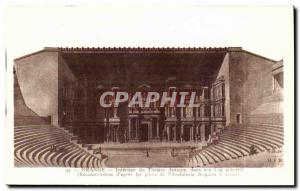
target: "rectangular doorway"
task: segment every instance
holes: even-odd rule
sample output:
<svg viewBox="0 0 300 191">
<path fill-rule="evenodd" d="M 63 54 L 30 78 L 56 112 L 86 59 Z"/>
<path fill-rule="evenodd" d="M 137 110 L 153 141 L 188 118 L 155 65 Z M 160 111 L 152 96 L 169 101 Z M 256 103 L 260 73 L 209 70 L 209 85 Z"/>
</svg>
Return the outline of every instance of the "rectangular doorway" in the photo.
<svg viewBox="0 0 300 191">
<path fill-rule="evenodd" d="M 186 141 L 190 141 L 191 139 L 191 137 L 192 125 L 187 125 L 183 126 L 183 140 Z"/>
<path fill-rule="evenodd" d="M 242 122 L 242 117 L 240 113 L 236 114 L 236 122 L 237 124 L 241 124 Z"/>
<path fill-rule="evenodd" d="M 141 124 L 140 129 L 140 141 L 143 142 L 147 142 L 148 140 L 148 124 Z"/>
</svg>

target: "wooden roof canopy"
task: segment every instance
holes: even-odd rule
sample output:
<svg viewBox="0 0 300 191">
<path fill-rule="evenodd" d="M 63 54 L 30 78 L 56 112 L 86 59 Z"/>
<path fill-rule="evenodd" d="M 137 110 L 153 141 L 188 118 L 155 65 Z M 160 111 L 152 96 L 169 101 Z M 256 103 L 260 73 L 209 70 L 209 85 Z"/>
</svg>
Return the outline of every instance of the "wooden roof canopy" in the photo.
<svg viewBox="0 0 300 191">
<path fill-rule="evenodd" d="M 169 77 L 173 77 L 177 83 L 187 83 L 191 84 L 204 79 L 209 80 L 220 67 L 225 56 L 228 50 L 227 48 L 59 48 L 60 53 L 61 52 L 64 59 L 76 76 L 80 76 L 84 75 L 88 78 L 106 81 L 133 83 L 142 84 L 146 83 L 151 85 L 151 83 L 165 83 Z"/>
</svg>

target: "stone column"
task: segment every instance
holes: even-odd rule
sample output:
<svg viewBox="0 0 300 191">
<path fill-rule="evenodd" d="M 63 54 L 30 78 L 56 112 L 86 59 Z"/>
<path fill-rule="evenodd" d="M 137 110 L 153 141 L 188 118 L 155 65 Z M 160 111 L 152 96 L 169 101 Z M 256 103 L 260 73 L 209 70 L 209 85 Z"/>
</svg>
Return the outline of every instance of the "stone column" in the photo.
<svg viewBox="0 0 300 191">
<path fill-rule="evenodd" d="M 205 139 L 205 126 L 206 125 L 202 124 L 200 126 L 200 133 L 201 141 L 204 141 Z"/>
<path fill-rule="evenodd" d="M 119 142 L 119 138 L 118 134 L 119 132 L 119 128 L 117 127 L 120 127 L 115 125 L 113 126 L 115 130 L 114 131 L 115 142 Z"/>
<path fill-rule="evenodd" d="M 150 138 L 153 139 L 154 138 L 153 131 L 153 126 L 151 126 L 150 131 Z"/>
<path fill-rule="evenodd" d="M 131 118 L 129 118 L 128 123 L 128 139 L 131 139 Z"/>
<path fill-rule="evenodd" d="M 176 122 L 174 126 L 173 125 L 174 134 L 173 141 L 175 141 L 176 143 L 177 132 L 176 128 L 177 130 L 176 126 Z"/>
<path fill-rule="evenodd" d="M 182 123 L 181 127 L 180 131 L 181 129 L 180 134 L 180 141 L 182 142 L 183 135 L 183 131 L 184 125 Z"/>
<path fill-rule="evenodd" d="M 196 130 L 196 141 L 198 141 L 199 133 L 199 125 L 197 125 L 195 126 Z"/>
<path fill-rule="evenodd" d="M 131 139 L 134 139 L 136 136 L 136 121 L 132 119 L 134 119 L 135 118 L 130 119 L 132 120 L 131 131 L 131 136 L 130 134 Z"/>
<path fill-rule="evenodd" d="M 157 117 L 156 120 L 156 133 L 157 133 L 156 137 L 159 138 L 159 122 L 158 124 L 159 121 Z"/>
<path fill-rule="evenodd" d="M 225 111 L 225 103 L 226 102 L 222 101 L 221 109 L 221 113 L 222 117 L 225 117 L 226 116 Z"/>
<path fill-rule="evenodd" d="M 204 106 L 206 105 L 202 104 L 200 106 L 200 117 L 204 117 Z"/>
<path fill-rule="evenodd" d="M 110 125 L 108 125 L 107 128 L 107 135 L 106 136 L 107 142 L 110 142 L 111 141 L 111 137 L 112 131 Z"/>
<path fill-rule="evenodd" d="M 113 114 L 114 118 L 117 118 L 117 108 L 113 107 Z"/>
<path fill-rule="evenodd" d="M 114 141 L 114 137 L 115 139 L 114 134 L 115 133 L 114 130 L 113 126 L 110 125 L 108 126 L 110 130 L 108 131 L 110 131 L 109 135 L 109 139 L 108 137 L 109 141 L 107 142 L 111 142 Z"/>
<path fill-rule="evenodd" d="M 192 135 L 192 131 L 191 133 L 192 129 L 193 128 L 189 127 L 189 141 L 191 141 Z"/>
<path fill-rule="evenodd" d="M 201 95 L 204 101 L 205 97 L 205 92 L 207 88 L 208 87 L 203 87 L 202 90 L 202 95 Z"/>
<path fill-rule="evenodd" d="M 170 126 L 166 125 L 165 126 L 166 130 L 167 128 L 167 141 L 170 142 Z"/>
<path fill-rule="evenodd" d="M 135 135 L 136 135 L 135 138 L 138 139 L 139 139 L 139 125 L 140 123 L 138 118 L 136 121 L 135 128 L 135 132 L 136 130 Z"/>
<path fill-rule="evenodd" d="M 170 116 L 168 114 L 168 107 L 165 107 L 165 116 L 168 116 L 166 117 Z"/>
<path fill-rule="evenodd" d="M 153 124 L 153 120 L 151 117 L 150 122 L 150 126 L 148 128 L 148 140 L 152 139 L 152 134 Z"/>
<path fill-rule="evenodd" d="M 134 133 L 131 134 L 133 134 L 132 138 L 135 139 L 136 139 L 137 134 L 136 130 L 137 132 L 136 128 L 137 124 L 137 120 L 135 119 L 133 124 L 132 125 L 132 129 L 130 130 Z"/>
<path fill-rule="evenodd" d="M 211 107 L 211 117 L 213 118 L 215 115 L 215 107 L 214 109 L 215 106 L 212 102 Z"/>
<path fill-rule="evenodd" d="M 191 134 L 190 141 L 193 141 L 194 139 L 194 125 L 192 125 L 191 130 Z"/>
<path fill-rule="evenodd" d="M 183 108 L 182 106 L 180 110 L 181 112 L 181 118 L 183 118 Z"/>
<path fill-rule="evenodd" d="M 153 139 L 153 131 L 152 124 L 153 120 L 151 123 L 150 132 L 149 131 L 150 135 L 150 139 Z"/>
<path fill-rule="evenodd" d="M 215 124 L 213 122 L 211 125 L 211 136 L 215 131 Z"/>
</svg>

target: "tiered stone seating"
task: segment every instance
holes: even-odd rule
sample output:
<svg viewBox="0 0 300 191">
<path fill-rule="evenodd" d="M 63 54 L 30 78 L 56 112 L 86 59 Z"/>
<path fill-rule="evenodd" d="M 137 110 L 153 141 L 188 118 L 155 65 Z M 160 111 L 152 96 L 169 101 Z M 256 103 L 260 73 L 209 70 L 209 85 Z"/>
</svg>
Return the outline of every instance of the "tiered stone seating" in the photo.
<svg viewBox="0 0 300 191">
<path fill-rule="evenodd" d="M 101 159 L 96 156 L 91 154 L 70 141 L 72 136 L 59 128 L 48 125 L 39 125 L 35 126 L 23 126 L 15 127 L 14 132 L 14 145 L 15 167 L 65 167 L 82 168 L 84 167 L 97 168 L 101 167 Z M 52 151 L 50 146 L 55 145 L 62 150 L 56 151 Z"/>
<path fill-rule="evenodd" d="M 245 127 L 234 127 L 226 129 L 223 133 L 219 135 L 219 139 L 218 143 L 209 145 L 205 148 L 194 151 L 191 155 L 187 162 L 189 166 L 194 167 L 200 167 L 210 165 L 227 160 L 232 160 L 240 157 L 249 156 L 250 148 L 253 144 L 257 150 L 257 152 L 261 152 L 275 149 L 283 147 L 283 125 L 257 124 L 253 125 L 248 125 Z"/>
</svg>

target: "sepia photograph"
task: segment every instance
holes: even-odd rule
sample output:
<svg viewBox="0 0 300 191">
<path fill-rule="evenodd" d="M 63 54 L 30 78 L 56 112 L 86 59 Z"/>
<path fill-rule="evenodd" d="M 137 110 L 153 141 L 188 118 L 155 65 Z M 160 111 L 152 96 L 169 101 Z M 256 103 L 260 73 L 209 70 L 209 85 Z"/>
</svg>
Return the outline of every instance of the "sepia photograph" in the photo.
<svg viewBox="0 0 300 191">
<path fill-rule="evenodd" d="M 40 51 L 14 59 L 14 161 L 16 167 L 69 167 L 88 168 L 111 167 L 279 167 L 283 164 L 283 143 L 284 137 L 282 104 L 283 100 L 283 60 L 275 61 L 245 50 L 240 47 L 216 48 L 61 48 L 47 47 Z"/>
</svg>

